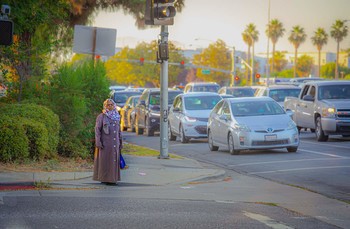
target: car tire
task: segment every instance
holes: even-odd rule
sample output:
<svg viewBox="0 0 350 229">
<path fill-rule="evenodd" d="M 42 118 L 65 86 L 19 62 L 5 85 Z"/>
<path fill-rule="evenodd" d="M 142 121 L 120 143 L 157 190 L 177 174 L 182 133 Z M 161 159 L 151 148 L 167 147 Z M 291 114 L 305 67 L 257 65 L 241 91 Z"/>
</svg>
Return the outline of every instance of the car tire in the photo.
<svg viewBox="0 0 350 229">
<path fill-rule="evenodd" d="M 138 120 L 137 122 L 137 117 L 135 117 L 136 122 L 135 125 L 135 130 L 138 136 L 139 135 L 143 135 L 144 129 L 139 127 Z"/>
<path fill-rule="evenodd" d="M 122 131 L 126 131 L 127 129 L 127 127 L 125 127 L 124 121 L 121 121 L 121 129 Z"/>
<path fill-rule="evenodd" d="M 179 129 L 180 135 L 180 139 L 181 143 L 188 143 L 189 140 L 185 135 L 182 125 L 181 124 Z"/>
<path fill-rule="evenodd" d="M 146 118 L 146 121 L 145 128 L 146 126 L 145 131 L 147 136 L 154 136 L 154 132 L 152 129 L 151 131 L 149 118 Z"/>
<path fill-rule="evenodd" d="M 287 147 L 287 151 L 290 152 L 297 152 L 298 148 L 299 147 Z"/>
<path fill-rule="evenodd" d="M 322 127 L 321 121 L 321 117 L 317 117 L 316 122 L 316 126 L 315 130 L 316 136 L 317 141 L 324 142 L 322 141 L 327 141 L 328 139 L 328 135 L 325 135 L 323 130 Z"/>
<path fill-rule="evenodd" d="M 169 141 L 176 141 L 176 137 L 177 136 L 173 135 L 171 128 L 170 123 L 168 123 L 168 135 Z"/>
<path fill-rule="evenodd" d="M 131 132 L 136 132 L 135 127 L 135 121 L 131 116 L 130 119 L 130 124 Z"/>
<path fill-rule="evenodd" d="M 239 154 L 239 150 L 236 150 L 234 146 L 234 139 L 232 134 L 230 133 L 229 132 L 228 139 L 228 148 L 231 155 L 237 155 Z"/>
<path fill-rule="evenodd" d="M 343 134 L 342 136 L 346 138 L 346 137 L 350 137 L 350 135 L 348 134 Z"/>
<path fill-rule="evenodd" d="M 208 144 L 210 151 L 216 151 L 220 148 L 218 146 L 214 146 L 214 144 L 211 132 L 212 131 L 208 130 Z"/>
</svg>

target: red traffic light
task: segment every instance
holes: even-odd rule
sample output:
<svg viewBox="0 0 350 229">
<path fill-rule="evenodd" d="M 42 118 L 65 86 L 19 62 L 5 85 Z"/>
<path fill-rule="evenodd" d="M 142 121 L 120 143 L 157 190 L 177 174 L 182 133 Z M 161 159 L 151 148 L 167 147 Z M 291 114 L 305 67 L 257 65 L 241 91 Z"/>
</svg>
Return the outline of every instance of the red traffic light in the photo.
<svg viewBox="0 0 350 229">
<path fill-rule="evenodd" d="M 183 61 L 182 61 L 179 63 L 183 66 L 185 62 Z"/>
<path fill-rule="evenodd" d="M 96 58 L 99 59 L 100 57 L 100 55 L 96 55 Z"/>
<path fill-rule="evenodd" d="M 256 74 L 256 78 L 260 78 L 260 74 Z"/>
<path fill-rule="evenodd" d="M 238 81 L 239 79 L 238 75 L 237 77 L 236 75 L 235 80 Z"/>
<path fill-rule="evenodd" d="M 144 60 L 144 58 L 140 58 L 140 61 L 143 62 Z"/>
</svg>

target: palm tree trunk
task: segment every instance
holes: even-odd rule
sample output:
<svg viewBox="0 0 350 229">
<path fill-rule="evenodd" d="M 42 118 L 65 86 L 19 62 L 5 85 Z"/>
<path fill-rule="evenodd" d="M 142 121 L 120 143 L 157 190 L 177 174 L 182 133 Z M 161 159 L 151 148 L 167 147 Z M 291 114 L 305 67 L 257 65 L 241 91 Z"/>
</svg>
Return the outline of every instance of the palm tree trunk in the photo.
<svg viewBox="0 0 350 229">
<path fill-rule="evenodd" d="M 275 63 L 275 43 L 273 43 L 272 58 L 272 63 L 271 72 L 274 73 L 275 71 L 274 72 L 275 66 L 274 67 Z"/>
<path fill-rule="evenodd" d="M 249 81 L 250 71 L 248 67 L 246 67 L 246 74 L 247 72 L 246 77 L 246 86 L 249 86 Z M 251 62 L 249 61 L 250 59 L 250 50 L 251 46 L 249 44 L 248 46 L 248 50 L 247 63 Z"/>
<path fill-rule="evenodd" d="M 294 68 L 294 78 L 296 78 L 297 63 L 297 49 L 295 46 L 295 53 Z"/>
<path fill-rule="evenodd" d="M 321 49 L 318 49 L 318 53 L 319 51 L 318 56 L 318 77 L 320 78 L 321 63 Z"/>
<path fill-rule="evenodd" d="M 339 70 L 338 69 L 339 65 L 338 67 L 339 57 L 339 43 L 341 42 L 337 41 L 337 52 L 336 59 L 335 74 L 335 79 L 336 79 L 340 78 L 338 76 L 338 72 Z"/>
</svg>

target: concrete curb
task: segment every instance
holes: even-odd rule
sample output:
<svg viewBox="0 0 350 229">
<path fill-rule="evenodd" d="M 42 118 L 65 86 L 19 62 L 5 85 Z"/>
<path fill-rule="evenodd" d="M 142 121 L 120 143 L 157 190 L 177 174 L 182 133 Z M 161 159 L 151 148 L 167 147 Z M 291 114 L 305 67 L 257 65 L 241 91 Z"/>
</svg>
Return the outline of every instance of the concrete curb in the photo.
<svg viewBox="0 0 350 229">
<path fill-rule="evenodd" d="M 93 172 L 54 172 L 52 173 L 48 172 L 46 173 L 0 173 L 0 180 L 6 180 L 6 184 L 7 183 L 22 181 L 46 181 L 49 179 L 50 181 L 69 180 L 75 180 L 90 177 L 93 175 Z"/>
</svg>

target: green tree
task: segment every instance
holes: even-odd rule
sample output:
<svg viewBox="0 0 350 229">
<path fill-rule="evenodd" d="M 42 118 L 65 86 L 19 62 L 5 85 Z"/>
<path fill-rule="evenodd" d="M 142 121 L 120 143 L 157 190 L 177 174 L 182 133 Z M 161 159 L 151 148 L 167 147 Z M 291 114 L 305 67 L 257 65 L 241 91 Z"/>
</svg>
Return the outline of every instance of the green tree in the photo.
<svg viewBox="0 0 350 229">
<path fill-rule="evenodd" d="M 299 77 L 308 77 L 310 74 L 314 64 L 313 63 L 313 58 L 307 55 L 302 55 L 302 56 L 298 58 L 297 71 Z"/>
<path fill-rule="evenodd" d="M 274 62 L 275 54 L 275 47 L 278 40 L 280 38 L 284 35 L 285 30 L 283 27 L 283 23 L 281 22 L 277 19 L 273 19 L 267 26 L 267 28 L 266 33 L 269 38 L 270 36 L 271 41 L 273 45 L 272 54 L 272 61 L 271 72 L 273 73 L 275 70 L 274 66 L 275 60 Z"/>
<path fill-rule="evenodd" d="M 306 35 L 303 28 L 298 25 L 293 27 L 290 33 L 290 35 L 288 39 L 294 46 L 295 50 L 294 69 L 294 78 L 296 77 L 297 71 L 297 49 L 299 48 L 300 44 L 304 42 L 306 39 Z"/>
<path fill-rule="evenodd" d="M 277 51 L 276 50 L 274 57 L 269 60 L 269 63 L 275 66 L 276 71 L 279 72 L 283 71 L 283 70 L 286 66 L 288 62 L 285 58 L 285 56 L 283 52 Z M 274 61 L 274 63 L 272 64 L 272 61 Z"/>
<path fill-rule="evenodd" d="M 219 39 L 214 43 L 209 45 L 209 47 L 203 50 L 202 53 L 193 56 L 193 65 L 200 65 L 220 69 L 225 69 L 230 71 L 232 63 L 231 55 L 231 51 L 227 47 L 224 41 Z M 197 69 L 197 77 L 203 80 L 208 81 L 213 81 L 218 82 L 223 85 L 225 82 L 229 82 L 231 78 L 231 74 L 227 73 L 212 71 L 208 74 L 201 73 L 201 69 Z"/>
<path fill-rule="evenodd" d="M 321 51 L 323 46 L 327 44 L 328 40 L 328 35 L 323 28 L 318 28 L 317 31 L 314 32 L 314 36 L 312 37 L 311 38 L 313 45 L 315 45 L 317 47 L 318 53 L 318 75 L 316 76 L 320 77 L 321 65 Z"/>
<path fill-rule="evenodd" d="M 259 37 L 259 31 L 256 30 L 256 26 L 252 23 L 248 24 L 242 34 L 243 40 L 248 46 L 248 50 L 247 63 L 249 63 L 250 65 L 251 48 L 252 46 L 254 51 L 254 43 L 258 41 Z M 248 86 L 250 72 L 248 68 L 246 74 L 246 80 Z"/>
<path fill-rule="evenodd" d="M 145 61 L 156 61 L 156 54 L 158 47 L 156 41 L 149 43 L 139 43 L 134 49 L 127 48 L 129 47 L 124 48 L 112 58 L 106 62 L 107 75 L 111 80 L 120 84 L 129 85 L 133 85 L 153 87 L 159 87 L 160 83 L 160 65 L 152 63 L 143 63 L 143 66 L 139 60 L 143 57 Z M 189 62 L 184 56 L 181 50 L 175 46 L 172 42 L 169 42 L 169 54 L 170 58 L 168 62 L 179 63 L 182 61 Z M 179 66 L 169 65 L 168 77 L 169 85 L 176 84 L 178 76 L 184 70 Z M 118 61 L 112 59 L 131 60 L 137 61 L 136 62 Z"/>
<path fill-rule="evenodd" d="M 339 54 L 340 42 L 347 36 L 348 32 L 348 28 L 344 23 L 344 21 L 340 20 L 336 20 L 336 22 L 332 25 L 331 30 L 332 28 L 330 35 L 336 40 L 337 44 L 337 53 L 336 60 L 335 75 L 335 79 L 338 79 L 339 77 L 339 70 L 338 72 L 339 64 Z"/>
</svg>

